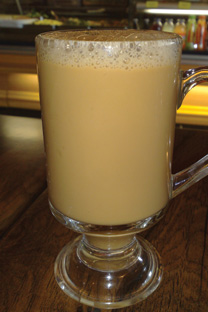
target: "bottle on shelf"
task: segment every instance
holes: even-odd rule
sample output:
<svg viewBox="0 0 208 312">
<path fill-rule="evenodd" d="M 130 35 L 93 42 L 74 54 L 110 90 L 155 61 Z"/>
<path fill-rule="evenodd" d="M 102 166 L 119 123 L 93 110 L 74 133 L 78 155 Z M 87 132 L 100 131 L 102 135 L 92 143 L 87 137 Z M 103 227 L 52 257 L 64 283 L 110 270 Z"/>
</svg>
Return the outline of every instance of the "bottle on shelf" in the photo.
<svg viewBox="0 0 208 312">
<path fill-rule="evenodd" d="M 143 29 L 147 30 L 150 29 L 150 19 L 149 18 L 145 18 L 143 21 Z"/>
<path fill-rule="evenodd" d="M 138 18 L 134 18 L 133 21 L 133 27 L 136 29 L 140 29 L 139 23 L 139 19 Z"/>
<path fill-rule="evenodd" d="M 186 37 L 186 26 L 185 19 L 179 18 L 179 20 L 178 18 L 175 26 L 174 31 L 174 32 L 182 37 L 183 41 L 183 45 L 182 48 L 185 49 L 185 47 L 186 41 L 185 43 Z"/>
<path fill-rule="evenodd" d="M 197 21 L 196 35 L 195 44 L 195 48 L 200 51 L 204 51 L 205 49 L 205 44 L 207 28 L 206 17 L 204 16 L 199 16 L 198 23 Z"/>
<path fill-rule="evenodd" d="M 175 31 L 174 30 L 174 26 L 173 19 L 171 18 L 166 18 L 165 22 L 162 27 L 162 31 L 171 32 Z"/>
<path fill-rule="evenodd" d="M 151 29 L 154 30 L 155 30 L 161 31 L 162 29 L 162 25 L 163 27 L 161 18 L 158 18 L 158 17 L 154 19 Z"/>
<path fill-rule="evenodd" d="M 195 41 L 196 33 L 196 16 L 192 15 L 193 16 L 189 16 L 187 24 L 186 39 L 185 49 L 190 50 L 194 50 L 196 47 Z"/>
<path fill-rule="evenodd" d="M 205 50 L 208 51 L 208 22 L 207 24 L 206 28 L 207 26 L 206 31 L 205 44 Z"/>
</svg>

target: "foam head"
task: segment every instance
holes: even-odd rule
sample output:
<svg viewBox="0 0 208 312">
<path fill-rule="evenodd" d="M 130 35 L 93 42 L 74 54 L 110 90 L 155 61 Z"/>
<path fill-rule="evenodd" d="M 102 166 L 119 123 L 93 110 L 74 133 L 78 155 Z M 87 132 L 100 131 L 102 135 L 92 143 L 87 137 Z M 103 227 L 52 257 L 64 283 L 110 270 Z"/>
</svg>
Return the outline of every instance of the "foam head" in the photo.
<svg viewBox="0 0 208 312">
<path fill-rule="evenodd" d="M 80 66 L 91 66 L 95 68 L 105 67 L 129 69 L 138 68 L 146 68 L 154 66 L 162 66 L 164 65 L 178 63 L 181 52 L 182 42 L 181 37 L 173 33 L 153 31 L 142 31 L 130 30 L 108 30 L 60 31 L 50 32 L 41 34 L 36 37 L 36 43 L 38 58 L 45 61 L 57 63 L 61 65 Z"/>
</svg>

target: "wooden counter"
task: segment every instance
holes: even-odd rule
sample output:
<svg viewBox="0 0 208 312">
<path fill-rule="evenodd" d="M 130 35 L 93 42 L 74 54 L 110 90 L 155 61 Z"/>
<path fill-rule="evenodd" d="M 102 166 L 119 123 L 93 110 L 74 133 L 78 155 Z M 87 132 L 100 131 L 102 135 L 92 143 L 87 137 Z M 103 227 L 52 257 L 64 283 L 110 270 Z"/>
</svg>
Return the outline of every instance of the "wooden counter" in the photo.
<svg viewBox="0 0 208 312">
<path fill-rule="evenodd" d="M 59 288 L 54 280 L 53 267 L 56 256 L 63 246 L 76 235 L 57 222 L 49 211 L 45 181 L 44 156 L 40 120 L 23 117 L 0 116 L 0 158 L 1 177 L 0 208 L 0 228 L 3 229 L 0 241 L 0 312 L 36 312 L 40 311 L 49 312 L 99 312 L 100 310 L 82 305 L 66 296 Z M 174 199 L 166 215 L 157 225 L 146 231 L 144 235 L 157 249 L 161 256 L 164 269 L 164 276 L 159 289 L 144 301 L 128 308 L 116 310 L 122 312 L 191 312 L 206 312 L 208 305 L 208 229 L 207 225 L 208 207 L 208 176 Z M 189 165 L 204 155 L 208 153 L 208 131 L 183 129 L 176 129 L 173 172 L 180 170 Z"/>
<path fill-rule="evenodd" d="M 40 119 L 9 116 L 4 116 L 0 115 L 0 170 L 1 174 L 0 183 L 0 236 L 9 229 L 13 222 L 21 216 L 27 208 L 30 203 L 34 201 L 46 187 L 45 170 L 45 159 L 43 145 L 41 121 Z"/>
</svg>

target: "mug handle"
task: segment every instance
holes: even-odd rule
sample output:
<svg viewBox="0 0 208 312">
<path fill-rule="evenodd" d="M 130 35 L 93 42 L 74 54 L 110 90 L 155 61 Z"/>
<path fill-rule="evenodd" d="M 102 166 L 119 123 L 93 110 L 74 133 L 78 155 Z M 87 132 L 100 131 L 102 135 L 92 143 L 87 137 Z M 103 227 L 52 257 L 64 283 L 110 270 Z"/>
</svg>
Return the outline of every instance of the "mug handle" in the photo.
<svg viewBox="0 0 208 312">
<path fill-rule="evenodd" d="M 187 168 L 175 174 L 171 175 L 171 190 L 170 199 L 175 197 L 203 178 L 208 175 L 208 154 L 202 158 L 198 161 Z M 182 86 L 179 100 L 179 104 L 178 108 L 180 107 L 184 98 L 189 91 L 194 87 L 199 84 L 204 82 L 208 82 L 208 67 L 198 67 L 200 68 L 190 69 L 184 72 L 182 72 L 181 81 Z"/>
</svg>

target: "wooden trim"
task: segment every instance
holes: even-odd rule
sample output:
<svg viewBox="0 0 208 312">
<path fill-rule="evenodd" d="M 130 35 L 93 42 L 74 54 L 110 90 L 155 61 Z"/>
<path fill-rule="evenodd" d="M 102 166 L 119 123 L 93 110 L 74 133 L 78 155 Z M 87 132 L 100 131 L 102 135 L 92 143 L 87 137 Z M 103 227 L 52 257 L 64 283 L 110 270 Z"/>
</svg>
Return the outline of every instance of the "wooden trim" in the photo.
<svg viewBox="0 0 208 312">
<path fill-rule="evenodd" d="M 208 107 L 203 106 L 189 105 L 183 105 L 177 112 L 176 119 L 176 123 L 187 124 L 201 125 L 208 126 Z"/>
<path fill-rule="evenodd" d="M 0 90 L 0 106 L 3 107 L 11 107 L 18 108 L 33 109 L 40 110 L 39 93 L 37 92 L 19 91 L 7 90 L 9 91 L 4 90 Z"/>
<path fill-rule="evenodd" d="M 29 55 L 11 54 L 13 55 L 9 54 L 0 53 L 0 72 L 6 72 L 6 73 L 10 72 L 15 73 L 13 72 L 20 73 L 35 73 L 37 72 L 36 67 L 36 57 L 33 55 Z"/>
<path fill-rule="evenodd" d="M 5 90 L 0 90 L 0 99 L 6 99 L 7 97 L 7 91 Z"/>
<path fill-rule="evenodd" d="M 26 101 L 35 102 L 39 102 L 39 93 L 37 92 L 20 91 L 19 91 L 10 90 L 7 92 L 7 96 L 8 100 L 13 100 Z"/>
</svg>

